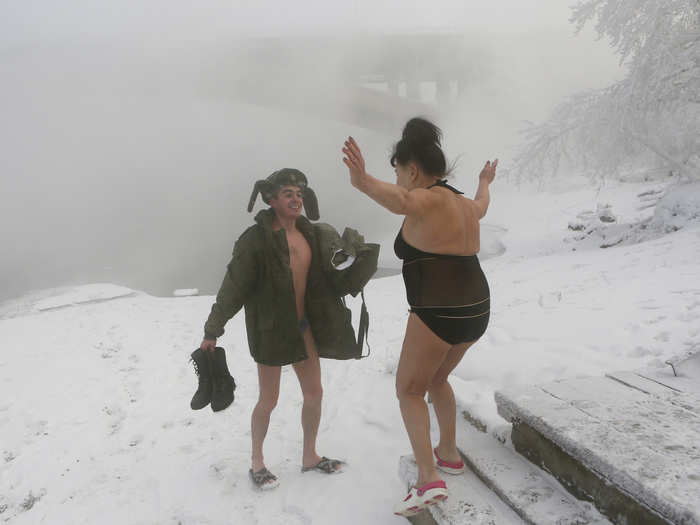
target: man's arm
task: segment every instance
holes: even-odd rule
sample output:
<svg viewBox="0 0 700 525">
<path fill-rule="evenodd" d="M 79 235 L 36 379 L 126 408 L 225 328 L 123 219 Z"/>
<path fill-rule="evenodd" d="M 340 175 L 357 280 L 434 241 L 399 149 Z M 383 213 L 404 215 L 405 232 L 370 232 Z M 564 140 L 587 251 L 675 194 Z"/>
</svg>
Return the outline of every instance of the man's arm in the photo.
<svg viewBox="0 0 700 525">
<path fill-rule="evenodd" d="M 224 326 L 243 306 L 252 290 L 257 279 L 257 266 L 255 262 L 255 255 L 252 249 L 251 243 L 246 243 L 239 240 L 234 247 L 233 255 L 226 272 L 212 308 L 204 327 L 205 340 L 214 341 L 224 333 Z"/>
</svg>

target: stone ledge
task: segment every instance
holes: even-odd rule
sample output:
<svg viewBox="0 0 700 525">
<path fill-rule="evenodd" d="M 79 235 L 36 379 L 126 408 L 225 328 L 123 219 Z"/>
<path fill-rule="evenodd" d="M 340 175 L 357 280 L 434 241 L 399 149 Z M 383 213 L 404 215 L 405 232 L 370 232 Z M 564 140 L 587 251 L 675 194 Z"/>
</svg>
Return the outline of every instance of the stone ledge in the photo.
<svg viewBox="0 0 700 525">
<path fill-rule="evenodd" d="M 700 419 L 694 406 L 688 406 L 688 400 L 696 399 L 692 394 L 676 395 L 669 388 L 668 399 L 656 392 L 653 396 L 644 390 L 659 389 L 660 384 L 630 387 L 619 380 L 601 377 L 566 380 L 528 388 L 497 392 L 495 397 L 500 414 L 514 424 L 512 439 L 514 448 L 551 473 L 578 496 L 588 498 L 615 523 L 681 523 L 689 525 L 700 525 L 700 446 Z"/>
</svg>

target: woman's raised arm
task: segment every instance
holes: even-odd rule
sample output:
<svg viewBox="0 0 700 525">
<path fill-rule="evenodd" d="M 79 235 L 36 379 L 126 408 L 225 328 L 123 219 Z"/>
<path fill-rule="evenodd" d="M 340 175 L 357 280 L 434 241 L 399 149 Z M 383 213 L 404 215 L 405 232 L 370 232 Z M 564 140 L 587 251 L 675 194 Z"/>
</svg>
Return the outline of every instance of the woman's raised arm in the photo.
<svg viewBox="0 0 700 525">
<path fill-rule="evenodd" d="M 400 186 L 379 180 L 366 172 L 364 159 L 359 146 L 353 138 L 349 137 L 342 150 L 345 155 L 343 161 L 348 167 L 352 185 L 391 212 L 399 215 L 416 216 L 422 215 L 433 204 L 437 197 L 429 190 L 417 189 L 410 191 Z"/>
<path fill-rule="evenodd" d="M 489 184 L 494 181 L 496 169 L 498 164 L 498 159 L 495 159 L 493 163 L 487 161 L 479 176 L 479 185 L 474 198 L 474 203 L 478 212 L 478 218 L 481 219 L 486 215 L 490 201 Z"/>
</svg>

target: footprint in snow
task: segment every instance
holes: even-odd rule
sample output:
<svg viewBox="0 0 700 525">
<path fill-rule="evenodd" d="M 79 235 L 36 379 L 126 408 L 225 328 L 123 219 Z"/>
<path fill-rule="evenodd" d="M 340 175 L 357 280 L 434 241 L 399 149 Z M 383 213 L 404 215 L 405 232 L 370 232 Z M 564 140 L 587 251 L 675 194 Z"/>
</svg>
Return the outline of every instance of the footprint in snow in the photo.
<svg viewBox="0 0 700 525">
<path fill-rule="evenodd" d="M 126 418 L 124 411 L 118 406 L 105 406 L 102 410 L 108 417 L 109 435 L 113 435 L 119 432 L 121 429 L 123 422 Z"/>
<path fill-rule="evenodd" d="M 650 349 L 639 346 L 637 346 L 626 354 L 630 357 L 644 357 L 649 356 L 655 354 Z"/>
<path fill-rule="evenodd" d="M 285 505 L 282 510 L 283 512 L 291 514 L 299 519 L 300 523 L 307 524 L 312 524 L 312 517 L 301 508 L 295 505 Z"/>
<path fill-rule="evenodd" d="M 177 448 L 183 453 L 189 455 L 194 453 L 195 452 L 195 448 L 194 446 L 190 444 L 186 444 L 179 447 Z"/>
<path fill-rule="evenodd" d="M 222 458 L 211 464 L 209 468 L 211 473 L 216 479 L 220 480 L 224 480 L 230 474 L 231 470 L 231 458 Z"/>
<path fill-rule="evenodd" d="M 509 343 L 513 341 L 512 337 L 505 331 L 495 327 L 491 327 L 486 333 L 487 338 L 489 342 L 498 345 L 504 345 Z"/>
<path fill-rule="evenodd" d="M 38 436 L 43 436 L 48 435 L 48 421 L 44 420 L 41 420 L 36 422 L 30 423 L 26 425 L 28 429 L 33 435 Z"/>
<path fill-rule="evenodd" d="M 670 333 L 665 331 L 662 331 L 653 338 L 657 341 L 664 342 L 669 342 L 670 340 Z"/>
</svg>

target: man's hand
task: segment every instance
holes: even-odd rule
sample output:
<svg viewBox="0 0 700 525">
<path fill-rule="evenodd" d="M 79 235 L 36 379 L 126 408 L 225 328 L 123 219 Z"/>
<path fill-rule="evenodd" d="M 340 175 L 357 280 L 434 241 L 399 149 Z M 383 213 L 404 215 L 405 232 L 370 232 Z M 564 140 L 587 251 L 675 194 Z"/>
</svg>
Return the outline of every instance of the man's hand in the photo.
<svg viewBox="0 0 700 525">
<path fill-rule="evenodd" d="M 200 349 L 204 351 L 208 351 L 210 352 L 214 351 L 216 344 L 216 339 L 203 339 L 203 340 L 200 346 Z"/>
<path fill-rule="evenodd" d="M 498 159 L 495 159 L 493 162 L 487 161 L 479 176 L 480 181 L 484 181 L 490 184 L 494 180 L 498 163 Z"/>
</svg>

